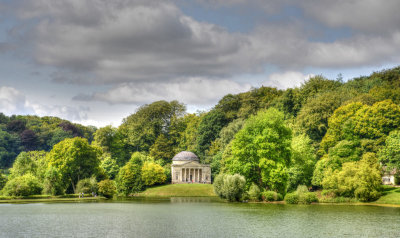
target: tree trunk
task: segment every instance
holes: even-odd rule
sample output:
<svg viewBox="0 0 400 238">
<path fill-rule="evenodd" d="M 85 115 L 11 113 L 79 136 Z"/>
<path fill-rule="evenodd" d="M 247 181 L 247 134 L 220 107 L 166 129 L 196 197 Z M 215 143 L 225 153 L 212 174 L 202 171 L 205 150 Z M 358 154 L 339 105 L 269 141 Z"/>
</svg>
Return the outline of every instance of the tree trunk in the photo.
<svg viewBox="0 0 400 238">
<path fill-rule="evenodd" d="M 72 186 L 74 193 L 75 195 L 76 193 L 76 188 L 72 180 L 71 181 Z"/>
</svg>

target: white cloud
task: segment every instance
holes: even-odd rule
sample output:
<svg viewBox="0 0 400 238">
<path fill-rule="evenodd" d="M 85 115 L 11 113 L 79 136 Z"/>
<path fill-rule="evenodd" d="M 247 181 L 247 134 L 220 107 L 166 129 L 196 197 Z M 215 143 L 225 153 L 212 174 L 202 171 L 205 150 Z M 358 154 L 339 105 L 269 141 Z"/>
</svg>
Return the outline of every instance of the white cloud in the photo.
<svg viewBox="0 0 400 238">
<path fill-rule="evenodd" d="M 1 86 L 3 87 L 0 87 L 0 112 L 2 112 L 9 115 L 19 113 L 24 114 L 31 113 L 34 111 L 29 106 L 24 95 L 20 92 L 14 88 L 5 86 Z"/>
<path fill-rule="evenodd" d="M 61 105 L 46 105 L 34 102 L 29 101 L 23 93 L 12 87 L 2 86 L 0 89 L 0 112 L 1 112 L 7 115 L 26 115 L 28 114 L 42 116 L 54 116 L 69 120 L 76 122 L 87 120 L 87 113 L 90 109 L 86 107 L 76 107 Z"/>
<path fill-rule="evenodd" d="M 274 73 L 269 76 L 269 80 L 264 83 L 265 86 L 271 86 L 276 87 L 279 89 L 284 89 L 296 87 L 301 86 L 302 83 L 309 79 L 309 78 L 315 76 L 312 74 L 308 74 L 306 75 L 300 72 L 290 71 L 286 72 L 280 73 Z"/>
<path fill-rule="evenodd" d="M 114 104 L 115 103 L 119 103 L 134 104 L 138 105 L 159 100 L 177 100 L 188 104 L 201 105 L 209 105 L 214 103 L 227 94 L 232 93 L 238 93 L 250 90 L 251 86 L 250 84 L 241 84 L 227 80 L 215 80 L 198 77 L 194 78 L 181 79 L 173 82 L 147 83 L 128 83 L 119 85 L 104 93 L 98 92 L 91 95 L 80 95 L 75 97 L 75 100 L 87 100 L 102 101 Z"/>
</svg>

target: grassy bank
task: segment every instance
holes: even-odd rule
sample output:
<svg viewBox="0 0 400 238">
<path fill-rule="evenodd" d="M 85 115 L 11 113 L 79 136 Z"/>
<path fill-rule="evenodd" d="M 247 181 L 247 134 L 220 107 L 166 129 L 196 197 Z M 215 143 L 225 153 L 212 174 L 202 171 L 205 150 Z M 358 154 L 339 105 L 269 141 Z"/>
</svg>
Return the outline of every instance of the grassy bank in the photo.
<svg viewBox="0 0 400 238">
<path fill-rule="evenodd" d="M 43 202 L 69 202 L 88 201 L 99 201 L 104 199 L 106 198 L 98 196 L 96 197 L 90 197 L 88 196 L 80 199 L 78 194 L 69 194 L 67 195 L 58 196 L 40 195 L 36 195 L 25 197 L 18 197 L 0 196 L 0 204 L 3 203 L 22 203 Z"/>
<path fill-rule="evenodd" d="M 382 196 L 376 201 L 373 203 L 380 204 L 391 204 L 400 205 L 400 187 L 387 186 L 383 186 L 383 189 Z"/>
<path fill-rule="evenodd" d="M 168 185 L 163 185 L 155 187 L 149 188 L 143 192 L 137 194 L 137 196 L 146 197 L 214 197 L 216 196 L 213 190 L 213 186 L 210 184 L 170 184 Z"/>
</svg>

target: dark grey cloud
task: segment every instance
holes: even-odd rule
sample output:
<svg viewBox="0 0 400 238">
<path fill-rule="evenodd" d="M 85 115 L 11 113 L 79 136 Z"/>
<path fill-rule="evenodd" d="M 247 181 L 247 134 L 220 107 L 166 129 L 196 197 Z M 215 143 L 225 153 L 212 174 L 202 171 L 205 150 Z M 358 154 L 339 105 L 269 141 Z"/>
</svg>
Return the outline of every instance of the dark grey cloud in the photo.
<svg viewBox="0 0 400 238">
<path fill-rule="evenodd" d="M 110 89 L 102 92 L 92 92 L 76 96 L 74 100 L 88 100 L 105 101 L 111 103 L 140 103 L 163 98 L 182 98 L 189 103 L 198 103 L 202 100 L 209 102 L 226 92 L 221 82 L 227 84 L 227 88 L 236 92 L 249 87 L 224 79 L 240 74 L 255 74 L 264 72 L 265 67 L 273 65 L 302 79 L 298 72 L 307 67 L 336 68 L 378 65 L 400 61 L 400 17 L 395 11 L 400 8 L 400 1 L 389 0 L 385 1 L 360 0 L 344 1 L 306 1 L 274 0 L 270 1 L 254 0 L 198 0 L 206 5 L 215 8 L 227 6 L 254 7 L 265 10 L 266 14 L 277 15 L 288 6 L 299 9 L 301 14 L 279 21 L 265 21 L 258 24 L 246 34 L 232 32 L 218 25 L 198 21 L 184 14 L 173 1 L 149 0 L 117 0 L 113 1 L 99 0 L 32 0 L 14 2 L 6 7 L 20 19 L 15 36 L 24 38 L 31 48 L 28 52 L 37 64 L 53 68 L 54 72 L 50 76 L 53 82 L 97 85 L 108 84 Z M 330 41 L 310 40 L 315 35 L 321 34 L 320 27 L 328 30 L 345 28 L 351 29 L 351 34 Z M 184 85 L 188 86 L 187 81 L 208 93 L 202 96 L 190 88 L 186 89 L 187 94 L 177 96 L 174 90 L 182 90 Z M 208 87 L 214 83 L 220 87 L 220 91 Z M 15 41 L 19 48 L 24 48 L 20 41 Z M 288 79 L 280 85 L 287 86 Z"/>
</svg>

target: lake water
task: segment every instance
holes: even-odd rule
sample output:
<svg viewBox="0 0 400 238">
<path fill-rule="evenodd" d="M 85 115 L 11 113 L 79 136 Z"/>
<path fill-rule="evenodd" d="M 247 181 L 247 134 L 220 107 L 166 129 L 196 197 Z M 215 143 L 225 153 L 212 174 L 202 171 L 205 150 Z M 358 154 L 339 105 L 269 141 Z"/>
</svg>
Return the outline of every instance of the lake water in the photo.
<svg viewBox="0 0 400 238">
<path fill-rule="evenodd" d="M 227 203 L 211 199 L 191 198 L 174 198 L 162 200 L 141 200 L 110 202 L 80 203 L 43 203 L 21 204 L 0 204 L 0 237 L 400 237 L 400 208 L 365 206 L 331 205 L 295 205 Z"/>
</svg>

